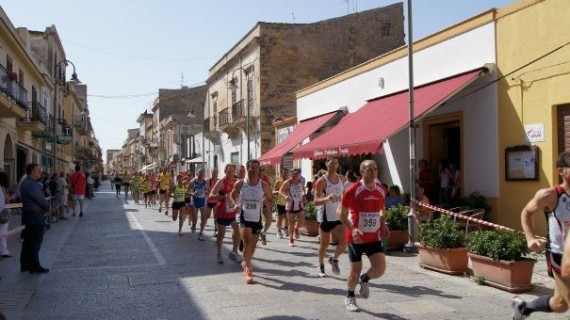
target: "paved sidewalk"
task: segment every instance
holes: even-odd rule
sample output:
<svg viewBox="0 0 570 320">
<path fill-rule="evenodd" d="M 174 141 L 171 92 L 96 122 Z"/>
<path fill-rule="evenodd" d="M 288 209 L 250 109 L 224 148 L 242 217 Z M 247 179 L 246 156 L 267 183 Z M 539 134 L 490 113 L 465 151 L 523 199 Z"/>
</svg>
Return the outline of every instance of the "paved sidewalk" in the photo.
<svg viewBox="0 0 570 320">
<path fill-rule="evenodd" d="M 317 239 L 302 237 L 295 248 L 288 247 L 287 240 L 276 240 L 274 231 L 268 235 L 268 245 L 262 246 L 259 242 L 254 261 L 254 285 L 245 285 L 240 266 L 227 258 L 230 239 L 226 236 L 225 265 L 217 264 L 211 220 L 206 231 L 207 241 L 200 242 L 186 225 L 183 236 L 177 236 L 177 223 L 155 209 L 146 209 L 131 199 L 117 198 L 105 181 L 95 198 L 86 202 L 85 216 L 56 223 L 46 232 L 40 260 L 51 271 L 46 275 L 19 273 L 19 255 L 21 243 L 18 238 L 11 238 L 8 245 L 15 257 L 0 261 L 0 309 L 9 320 L 116 319 L 418 319 L 511 319 L 510 294 L 493 288 L 478 285 L 466 277 L 445 275 L 419 268 L 416 256 L 394 253 L 388 256 L 388 269 L 383 278 L 371 281 L 371 294 L 368 300 L 356 298 L 363 311 L 350 314 L 344 310 L 345 280 L 348 263 L 347 256 L 340 257 L 341 276 L 334 276 L 326 265 L 329 278 L 317 277 Z M 552 282 L 546 275 L 543 260 L 536 265 L 534 278 L 535 292 L 522 296 L 529 298 L 552 290 Z M 569 316 L 536 314 L 530 319 L 561 319 Z M 19 224 L 20 216 L 11 219 L 11 229 Z"/>
</svg>

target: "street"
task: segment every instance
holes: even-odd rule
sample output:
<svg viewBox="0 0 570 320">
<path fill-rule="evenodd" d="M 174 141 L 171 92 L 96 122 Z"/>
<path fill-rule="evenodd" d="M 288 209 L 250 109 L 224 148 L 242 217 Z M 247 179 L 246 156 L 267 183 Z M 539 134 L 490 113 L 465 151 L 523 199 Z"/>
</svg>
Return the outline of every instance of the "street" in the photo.
<svg viewBox="0 0 570 320">
<path fill-rule="evenodd" d="M 490 287 L 478 285 L 466 276 L 449 276 L 419 268 L 416 256 L 397 253 L 389 254 L 387 272 L 382 278 L 372 281 L 370 299 L 356 298 L 362 312 L 352 313 L 345 311 L 344 302 L 348 257 L 344 255 L 340 258 L 341 276 L 334 276 L 326 263 L 328 278 L 317 277 L 317 238 L 301 237 L 294 248 L 289 247 L 286 239 L 276 239 L 273 226 L 268 236 L 268 245 L 258 245 L 253 261 L 255 285 L 245 285 L 241 267 L 227 257 L 230 239 L 226 233 L 224 265 L 217 264 L 211 219 L 206 229 L 206 241 L 201 243 L 186 224 L 183 236 L 177 236 L 177 223 L 155 209 L 146 209 L 132 200 L 118 199 L 106 180 L 93 199 L 86 201 L 85 215 L 56 223 L 46 232 L 40 255 L 42 264 L 51 271 L 44 275 L 20 273 L 19 266 L 20 241 L 18 237 L 9 239 L 9 247 L 14 257 L 0 261 L 0 309 L 9 320 L 92 319 L 369 319 L 511 319 L 511 294 Z M 534 292 L 523 295 L 526 299 L 552 291 L 553 282 L 546 276 L 545 265 L 543 259 L 535 265 Z M 560 315 L 534 313 L 530 319 L 561 319 Z M 12 216 L 10 230 L 20 224 L 20 216 Z"/>
</svg>

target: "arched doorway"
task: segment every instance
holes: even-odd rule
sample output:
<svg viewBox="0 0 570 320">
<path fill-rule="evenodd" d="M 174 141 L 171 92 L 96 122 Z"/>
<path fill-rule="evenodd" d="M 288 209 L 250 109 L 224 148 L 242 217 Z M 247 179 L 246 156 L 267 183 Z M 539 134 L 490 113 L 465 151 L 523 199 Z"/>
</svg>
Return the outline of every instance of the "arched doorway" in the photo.
<svg viewBox="0 0 570 320">
<path fill-rule="evenodd" d="M 10 184 L 14 181 L 15 160 L 14 144 L 11 137 L 8 133 L 5 139 L 4 149 L 3 170 L 8 176 Z"/>
</svg>

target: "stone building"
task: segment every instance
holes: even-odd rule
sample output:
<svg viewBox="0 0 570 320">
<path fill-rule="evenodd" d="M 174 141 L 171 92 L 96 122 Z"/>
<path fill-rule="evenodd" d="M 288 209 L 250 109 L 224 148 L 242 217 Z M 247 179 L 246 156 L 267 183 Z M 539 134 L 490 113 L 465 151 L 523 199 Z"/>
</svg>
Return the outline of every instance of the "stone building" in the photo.
<svg viewBox="0 0 570 320">
<path fill-rule="evenodd" d="M 195 138 L 197 134 L 202 132 L 203 128 L 203 108 L 207 93 L 207 89 L 206 85 L 192 87 L 183 87 L 179 89 L 159 89 L 159 93 L 153 105 L 152 138 L 152 142 L 149 146 L 151 159 L 150 163 L 156 163 L 158 167 L 162 167 L 169 166 L 179 172 L 184 171 L 189 168 L 186 164 L 186 160 L 189 160 L 199 155 L 197 149 L 199 141 Z"/>
<path fill-rule="evenodd" d="M 276 120 L 296 116 L 296 91 L 379 55 L 404 45 L 403 3 L 393 5 L 308 24 L 258 23 L 216 63 L 211 67 L 207 81 L 208 91 L 204 108 L 204 128 L 205 160 L 209 167 L 220 167 L 228 163 L 243 163 L 251 158 L 257 158 L 275 145 L 275 132 L 272 123 Z"/>
</svg>

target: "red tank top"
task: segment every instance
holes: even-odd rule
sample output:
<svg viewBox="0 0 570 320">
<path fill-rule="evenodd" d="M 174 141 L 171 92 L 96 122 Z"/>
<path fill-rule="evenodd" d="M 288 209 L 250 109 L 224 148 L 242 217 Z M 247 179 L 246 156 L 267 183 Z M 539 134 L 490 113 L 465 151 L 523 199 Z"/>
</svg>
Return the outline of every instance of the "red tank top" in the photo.
<svg viewBox="0 0 570 320">
<path fill-rule="evenodd" d="M 235 219 L 235 211 L 233 203 L 232 204 L 230 200 L 227 204 L 227 200 L 218 200 L 216 204 L 216 217 L 223 219 Z M 233 189 L 235 182 L 235 180 L 229 183 L 226 177 L 222 179 L 223 187 L 220 194 L 226 195 L 230 193 Z"/>
</svg>

